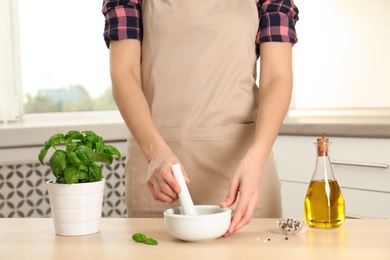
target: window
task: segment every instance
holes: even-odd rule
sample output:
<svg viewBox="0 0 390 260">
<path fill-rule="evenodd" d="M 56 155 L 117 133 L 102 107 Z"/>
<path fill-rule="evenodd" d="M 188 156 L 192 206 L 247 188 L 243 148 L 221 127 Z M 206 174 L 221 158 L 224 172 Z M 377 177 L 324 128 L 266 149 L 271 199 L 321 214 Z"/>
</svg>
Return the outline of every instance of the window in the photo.
<svg viewBox="0 0 390 260">
<path fill-rule="evenodd" d="M 292 106 L 297 109 L 347 109 L 351 108 L 368 109 L 381 109 L 390 107 L 390 82 L 388 61 L 390 60 L 390 50 L 388 46 L 390 39 L 390 17 L 388 13 L 390 6 L 390 0 L 374 0 L 369 2 L 362 0 L 338 0 L 316 1 L 295 0 L 300 12 L 300 19 L 297 24 L 298 42 L 294 47 L 294 92 L 295 98 Z"/>
<path fill-rule="evenodd" d="M 16 1 L 8 0 L 2 0 L 0 3 L 0 75 L 0 121 L 12 120 L 18 117 L 22 111 L 20 99 L 21 93 L 21 79 L 18 35 L 17 24 L 17 17 L 10 15 L 17 10 Z"/>
<path fill-rule="evenodd" d="M 1 110 L 0 118 L 11 120 L 20 118 L 21 113 L 31 113 L 103 110 L 112 110 L 116 109 L 111 93 L 111 82 L 109 76 L 109 67 L 108 52 L 103 39 L 104 18 L 101 12 L 102 1 L 96 0 L 70 0 L 66 1 L 50 0 L 33 1 L 29 0 L 1 0 L 1 38 L 6 35 L 9 42 L 2 41 L 1 50 L 2 57 L 6 57 L 0 66 L 0 98 Z"/>
</svg>

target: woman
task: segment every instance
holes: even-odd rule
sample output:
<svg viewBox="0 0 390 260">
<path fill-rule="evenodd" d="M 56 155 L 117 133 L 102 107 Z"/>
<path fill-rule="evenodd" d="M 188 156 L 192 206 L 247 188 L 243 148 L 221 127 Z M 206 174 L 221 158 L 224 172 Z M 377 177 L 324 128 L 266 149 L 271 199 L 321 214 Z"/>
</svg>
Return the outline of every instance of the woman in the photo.
<svg viewBox="0 0 390 260">
<path fill-rule="evenodd" d="M 171 172 L 171 164 L 180 163 L 188 184 L 194 204 L 218 204 L 222 207 L 232 207 L 235 212 L 226 236 L 248 224 L 252 217 L 279 217 L 281 213 L 280 185 L 272 155 L 272 147 L 290 103 L 292 84 L 291 46 L 297 41 L 294 26 L 298 18 L 298 10 L 290 0 L 232 0 L 228 1 L 212 0 L 143 0 L 104 0 L 103 10 L 106 20 L 104 35 L 107 45 L 110 49 L 110 68 L 113 95 L 120 112 L 131 133 L 128 142 L 128 161 L 126 167 L 126 202 L 129 217 L 161 217 L 163 210 L 176 205 L 180 189 Z M 260 53 L 260 85 L 256 86 L 256 61 Z"/>
</svg>

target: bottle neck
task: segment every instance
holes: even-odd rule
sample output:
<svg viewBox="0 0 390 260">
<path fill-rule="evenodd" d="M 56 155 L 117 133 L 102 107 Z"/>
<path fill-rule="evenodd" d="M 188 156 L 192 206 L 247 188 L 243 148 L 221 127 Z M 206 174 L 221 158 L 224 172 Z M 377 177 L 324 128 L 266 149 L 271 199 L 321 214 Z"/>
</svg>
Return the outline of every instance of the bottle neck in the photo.
<svg viewBox="0 0 390 260">
<path fill-rule="evenodd" d="M 329 156 L 328 155 L 328 150 L 321 150 L 317 149 L 317 156 L 316 165 L 312 179 L 312 181 L 326 181 L 335 180 L 332 167 Z"/>
</svg>

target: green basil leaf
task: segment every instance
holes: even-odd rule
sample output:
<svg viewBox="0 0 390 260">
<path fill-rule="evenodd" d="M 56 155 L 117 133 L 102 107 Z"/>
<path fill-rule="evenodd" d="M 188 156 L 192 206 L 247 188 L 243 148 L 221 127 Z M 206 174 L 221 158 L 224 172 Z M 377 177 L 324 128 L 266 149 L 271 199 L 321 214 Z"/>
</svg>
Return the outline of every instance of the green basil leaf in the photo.
<svg viewBox="0 0 390 260">
<path fill-rule="evenodd" d="M 146 235 L 142 233 L 136 233 L 132 235 L 132 239 L 137 242 L 142 243 L 146 241 L 148 239 Z"/>
<path fill-rule="evenodd" d="M 95 144 L 96 153 L 104 153 L 104 147 L 105 147 L 104 143 L 99 142 Z"/>
<path fill-rule="evenodd" d="M 69 152 L 75 152 L 77 149 L 81 144 L 82 143 L 78 142 L 76 143 L 68 143 L 66 146 L 66 151 Z"/>
<path fill-rule="evenodd" d="M 96 156 L 94 151 L 90 148 L 86 146 L 81 146 L 77 148 L 76 152 L 77 156 L 81 161 L 83 164 L 90 165 L 96 161 Z"/>
<path fill-rule="evenodd" d="M 78 131 L 73 130 L 68 132 L 67 132 L 65 136 L 65 141 L 66 143 L 70 143 L 74 140 L 77 140 L 84 141 L 85 139 L 84 135 Z"/>
<path fill-rule="evenodd" d="M 85 141 L 83 145 L 91 149 L 95 149 L 95 144 L 88 140 L 86 141 Z"/>
<path fill-rule="evenodd" d="M 78 166 L 79 170 L 84 172 L 88 172 L 88 166 L 84 164 Z"/>
<path fill-rule="evenodd" d="M 38 154 L 38 158 L 41 164 L 44 165 L 45 165 L 44 160 L 45 156 L 46 157 L 48 150 L 46 147 L 43 147 L 40 151 L 39 156 Z"/>
<path fill-rule="evenodd" d="M 41 149 L 39 154 L 38 157 L 39 160 L 42 165 L 45 165 L 44 160 L 44 159 L 46 156 L 48 151 L 51 147 L 51 145 L 49 141 L 50 140 L 48 140 L 44 142 L 44 145 L 42 149 Z"/>
<path fill-rule="evenodd" d="M 89 178 L 88 180 L 87 175 L 88 167 L 84 166 L 86 167 L 86 170 L 81 170 L 79 167 L 79 171 L 78 182 L 89 182 Z"/>
<path fill-rule="evenodd" d="M 65 136 L 63 134 L 59 133 L 52 135 L 47 142 L 48 142 L 48 143 L 51 147 L 55 148 L 56 145 L 61 144 L 61 142 L 65 140 Z"/>
<path fill-rule="evenodd" d="M 78 157 L 76 152 L 68 152 L 67 156 L 67 160 L 73 165 L 79 167 L 82 165 L 83 165 L 83 163 Z"/>
<path fill-rule="evenodd" d="M 156 240 L 152 238 L 147 238 L 144 243 L 148 245 L 158 245 L 158 244 L 157 240 Z"/>
<path fill-rule="evenodd" d="M 44 148 L 47 150 L 49 150 L 51 146 L 49 140 L 48 140 L 44 142 Z"/>
<path fill-rule="evenodd" d="M 65 180 L 67 184 L 72 184 L 78 182 L 80 174 L 80 170 L 75 166 L 73 165 L 69 165 L 65 170 L 64 174 Z"/>
<path fill-rule="evenodd" d="M 121 158 L 121 154 L 118 149 L 113 146 L 109 145 L 105 145 L 104 148 L 104 153 L 106 153 L 112 155 L 116 155 L 119 159 Z"/>
<path fill-rule="evenodd" d="M 51 157 L 49 161 L 50 166 L 54 175 L 57 176 L 60 170 L 64 171 L 66 169 L 67 165 L 67 159 L 66 161 L 67 154 L 65 151 L 61 150 L 56 150 Z"/>
<path fill-rule="evenodd" d="M 102 168 L 98 165 L 94 163 L 94 164 L 89 165 L 88 170 L 88 176 L 91 182 L 98 181 L 100 181 L 102 178 Z"/>
<path fill-rule="evenodd" d="M 94 144 L 98 142 L 99 140 L 99 136 L 97 135 L 92 131 L 83 131 L 83 132 L 86 136 L 87 140 L 88 140 Z"/>
<path fill-rule="evenodd" d="M 108 165 L 111 165 L 113 161 L 113 156 L 108 154 L 101 153 L 97 153 L 96 155 L 97 161 L 102 162 Z"/>
</svg>

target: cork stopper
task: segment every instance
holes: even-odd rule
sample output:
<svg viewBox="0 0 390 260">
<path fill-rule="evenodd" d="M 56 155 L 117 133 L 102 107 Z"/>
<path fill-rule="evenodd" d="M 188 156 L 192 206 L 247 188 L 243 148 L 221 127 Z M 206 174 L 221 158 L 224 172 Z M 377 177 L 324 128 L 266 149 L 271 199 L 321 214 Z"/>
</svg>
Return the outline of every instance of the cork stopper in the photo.
<svg viewBox="0 0 390 260">
<path fill-rule="evenodd" d="M 328 156 L 329 139 L 324 137 L 324 133 L 322 133 L 322 138 L 318 138 L 317 141 L 317 148 L 318 156 Z"/>
</svg>

